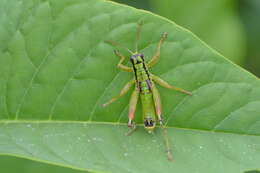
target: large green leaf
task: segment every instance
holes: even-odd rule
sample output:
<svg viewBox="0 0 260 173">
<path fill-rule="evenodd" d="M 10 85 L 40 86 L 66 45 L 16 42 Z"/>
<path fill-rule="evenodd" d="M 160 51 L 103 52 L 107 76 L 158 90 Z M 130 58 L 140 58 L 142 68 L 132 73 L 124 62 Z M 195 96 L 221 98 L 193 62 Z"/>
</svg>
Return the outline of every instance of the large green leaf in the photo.
<svg viewBox="0 0 260 173">
<path fill-rule="evenodd" d="M 259 168 L 260 156 L 260 83 L 256 77 L 228 61 L 215 51 L 211 49 L 190 32 L 165 19 L 147 12 L 105 1 L 95 0 L 14 1 L 0 1 L 0 38 L 2 42 L 0 49 L 0 154 L 11 155 L 92 172 L 111 172 L 115 173 L 130 172 L 240 172 Z M 136 114 L 136 121 L 140 124 L 139 130 L 129 137 L 125 137 L 129 94 L 107 108 L 102 108 L 102 104 L 112 96 L 117 94 L 124 84 L 132 78 L 132 74 L 119 71 L 116 67 L 118 59 L 113 53 L 113 47 L 104 40 L 116 40 L 133 50 L 137 23 L 141 20 L 144 22 L 139 48 L 149 60 L 155 50 L 156 44 L 160 38 L 161 33 L 168 32 L 169 36 L 162 48 L 161 58 L 158 64 L 149 71 L 160 76 L 168 82 L 191 91 L 195 94 L 191 97 L 177 92 L 158 87 L 162 96 L 164 115 L 174 156 L 174 162 L 168 162 L 164 150 L 163 140 L 159 129 L 153 135 L 147 134 L 141 127 L 140 106 Z M 124 55 L 129 56 L 127 52 L 120 49 Z"/>
</svg>

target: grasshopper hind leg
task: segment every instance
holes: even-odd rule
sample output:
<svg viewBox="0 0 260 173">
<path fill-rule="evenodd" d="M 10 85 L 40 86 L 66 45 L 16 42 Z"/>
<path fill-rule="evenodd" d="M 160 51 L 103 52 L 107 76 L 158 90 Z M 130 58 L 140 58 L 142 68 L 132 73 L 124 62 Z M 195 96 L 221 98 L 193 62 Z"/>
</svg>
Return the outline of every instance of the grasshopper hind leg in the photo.
<svg viewBox="0 0 260 173">
<path fill-rule="evenodd" d="M 134 119 L 134 115 L 136 110 L 137 101 L 138 103 L 139 92 L 138 88 L 135 88 L 135 89 L 132 94 L 130 99 L 129 110 L 128 119 L 129 117 L 128 126 L 131 129 L 125 134 L 128 136 L 132 134 L 136 129 L 136 126 L 133 120 Z"/>
<path fill-rule="evenodd" d="M 153 96 L 154 102 L 154 103 L 156 111 L 156 114 L 161 128 L 162 134 L 162 135 L 164 139 L 166 150 L 168 160 L 171 161 L 173 160 L 172 151 L 171 153 L 170 143 L 167 131 L 167 129 L 166 129 L 164 124 L 163 123 L 163 119 L 161 113 L 161 102 L 159 93 L 156 87 L 153 84 L 152 89 Z"/>
<path fill-rule="evenodd" d="M 137 128 L 135 123 L 133 122 L 135 121 L 129 120 L 128 124 L 129 130 L 125 135 L 128 136 L 130 136 Z"/>
<path fill-rule="evenodd" d="M 165 142 L 166 148 L 167 157 L 169 161 L 173 161 L 172 150 L 171 152 L 170 144 L 168 136 L 168 134 L 167 130 L 164 125 L 161 119 L 160 124 L 163 136 Z"/>
</svg>

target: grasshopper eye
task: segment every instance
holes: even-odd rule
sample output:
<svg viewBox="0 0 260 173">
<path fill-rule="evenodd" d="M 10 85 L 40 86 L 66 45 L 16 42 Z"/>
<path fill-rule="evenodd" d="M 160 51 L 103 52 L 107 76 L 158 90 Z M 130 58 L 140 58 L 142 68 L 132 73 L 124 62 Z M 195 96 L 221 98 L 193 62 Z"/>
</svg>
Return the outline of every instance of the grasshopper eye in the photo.
<svg viewBox="0 0 260 173">
<path fill-rule="evenodd" d="M 132 56 L 129 58 L 131 59 L 129 60 L 133 62 L 135 58 L 136 57 Z"/>
</svg>

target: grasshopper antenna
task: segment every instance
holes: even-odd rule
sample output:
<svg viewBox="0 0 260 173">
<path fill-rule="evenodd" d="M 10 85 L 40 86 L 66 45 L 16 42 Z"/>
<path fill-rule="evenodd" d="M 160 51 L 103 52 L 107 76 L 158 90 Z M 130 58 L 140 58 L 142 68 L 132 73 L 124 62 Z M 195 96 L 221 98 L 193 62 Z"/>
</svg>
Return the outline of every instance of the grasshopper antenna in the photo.
<svg viewBox="0 0 260 173">
<path fill-rule="evenodd" d="M 143 24 L 143 21 L 142 20 L 138 22 L 137 30 L 136 35 L 135 47 L 135 51 L 138 52 L 138 42 L 140 39 L 141 28 Z"/>
<path fill-rule="evenodd" d="M 113 45 L 113 46 L 120 47 L 124 49 L 133 55 L 134 54 L 131 50 L 126 47 L 122 45 L 117 42 L 109 40 L 104 41 Z"/>
</svg>

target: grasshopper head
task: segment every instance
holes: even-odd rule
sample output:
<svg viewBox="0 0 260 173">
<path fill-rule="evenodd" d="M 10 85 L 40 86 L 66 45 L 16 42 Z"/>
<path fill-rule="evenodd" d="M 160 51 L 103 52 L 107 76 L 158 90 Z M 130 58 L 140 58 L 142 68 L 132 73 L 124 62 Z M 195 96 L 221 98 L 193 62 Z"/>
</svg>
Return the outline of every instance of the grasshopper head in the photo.
<svg viewBox="0 0 260 173">
<path fill-rule="evenodd" d="M 137 54 L 133 54 L 130 58 L 131 63 L 134 65 L 142 63 L 144 63 L 144 55 L 143 54 L 135 53 Z"/>
<path fill-rule="evenodd" d="M 145 117 L 144 122 L 144 128 L 149 132 L 147 133 L 152 133 L 156 125 L 155 120 L 151 119 L 153 118 L 149 116 L 147 117 Z"/>
</svg>

